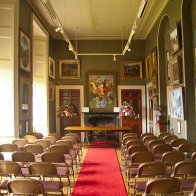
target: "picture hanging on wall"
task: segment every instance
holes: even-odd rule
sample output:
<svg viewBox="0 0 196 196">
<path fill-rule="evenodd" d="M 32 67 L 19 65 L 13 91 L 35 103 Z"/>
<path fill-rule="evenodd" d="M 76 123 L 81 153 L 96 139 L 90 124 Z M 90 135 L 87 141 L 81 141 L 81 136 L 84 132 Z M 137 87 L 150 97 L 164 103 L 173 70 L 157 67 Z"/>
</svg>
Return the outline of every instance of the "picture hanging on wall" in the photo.
<svg viewBox="0 0 196 196">
<path fill-rule="evenodd" d="M 176 23 L 176 25 L 174 29 L 172 31 L 169 36 L 170 42 L 170 49 L 172 54 L 173 54 L 180 50 L 181 46 L 181 41 L 180 28 L 180 24 Z"/>
<path fill-rule="evenodd" d="M 59 63 L 59 78 L 62 79 L 79 79 L 80 77 L 80 61 L 78 60 L 60 60 Z"/>
<path fill-rule="evenodd" d="M 154 48 L 151 53 L 152 65 L 153 72 L 157 72 L 158 70 L 158 65 L 157 52 L 157 48 Z"/>
<path fill-rule="evenodd" d="M 183 92 L 183 87 L 177 87 L 179 88 L 174 88 L 171 92 L 171 117 L 177 119 L 184 120 L 184 101 L 183 97 L 184 99 Z"/>
<path fill-rule="evenodd" d="M 122 61 L 121 64 L 121 78 L 124 79 L 142 79 L 142 61 L 138 60 L 129 60 L 125 61 Z"/>
<path fill-rule="evenodd" d="M 171 70 L 171 84 L 174 85 L 180 84 L 181 82 L 182 77 L 181 72 L 181 60 L 179 56 L 175 56 L 170 62 Z"/>
<path fill-rule="evenodd" d="M 31 72 L 31 41 L 29 37 L 21 30 L 20 29 L 20 34 L 19 51 L 19 67 L 23 70 L 28 71 L 26 72 Z"/>
<path fill-rule="evenodd" d="M 111 111 L 116 105 L 116 73 L 94 72 L 88 72 L 87 75 L 87 97 L 89 105 L 90 110 L 93 111 Z"/>
<path fill-rule="evenodd" d="M 50 56 L 49 59 L 49 77 L 50 77 L 54 79 L 55 79 L 55 62 Z"/>
<path fill-rule="evenodd" d="M 145 61 L 146 69 L 146 77 L 147 79 L 152 77 L 152 64 L 151 55 L 147 56 L 147 57 Z"/>
</svg>

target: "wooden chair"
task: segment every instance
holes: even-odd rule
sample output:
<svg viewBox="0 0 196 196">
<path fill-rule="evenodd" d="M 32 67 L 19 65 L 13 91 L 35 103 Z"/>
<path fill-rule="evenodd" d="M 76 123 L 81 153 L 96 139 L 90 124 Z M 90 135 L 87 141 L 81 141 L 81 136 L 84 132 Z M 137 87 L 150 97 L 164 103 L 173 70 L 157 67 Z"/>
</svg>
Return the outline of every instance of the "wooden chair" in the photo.
<svg viewBox="0 0 196 196">
<path fill-rule="evenodd" d="M 49 136 L 50 136 L 54 137 L 56 140 L 60 140 L 62 137 L 63 136 L 59 133 L 49 133 L 48 137 Z"/>
<path fill-rule="evenodd" d="M 37 140 L 37 137 L 33 135 L 28 135 L 28 134 L 24 136 L 23 135 L 23 139 L 27 140 L 29 144 L 30 143 L 34 143 L 35 140 Z"/>
<path fill-rule="evenodd" d="M 180 151 L 184 152 L 187 158 L 191 158 L 193 152 L 194 153 L 196 150 L 196 144 L 194 143 L 189 143 L 185 144 L 181 144 L 178 149 Z"/>
<path fill-rule="evenodd" d="M 17 138 L 13 140 L 12 139 L 12 144 L 16 144 L 21 152 L 22 151 L 24 150 L 24 146 L 29 143 L 28 142 L 28 141 L 22 138 Z"/>
<path fill-rule="evenodd" d="M 44 139 L 38 139 L 33 143 L 36 144 L 40 145 L 45 149 L 43 150 L 48 150 L 51 144 L 52 143 L 48 140 Z"/>
<path fill-rule="evenodd" d="M 11 195 L 11 194 L 16 195 L 25 195 L 34 196 L 39 194 L 40 195 L 45 196 L 45 192 L 42 183 L 38 180 L 33 179 L 29 178 L 22 178 L 18 179 L 12 179 L 8 181 L 7 186 L 8 194 Z"/>
<path fill-rule="evenodd" d="M 28 144 L 24 146 L 24 150 L 27 152 L 30 152 L 34 154 L 35 155 L 40 154 L 44 152 L 44 150 L 43 146 L 42 146 L 38 144 Z"/>
<path fill-rule="evenodd" d="M 157 195 L 157 194 L 164 195 L 177 194 L 181 194 L 181 181 L 179 179 L 175 178 L 162 178 L 158 179 L 155 179 L 147 181 L 146 187 L 145 189 L 145 193 L 144 195 L 152 194 Z"/>
<path fill-rule="evenodd" d="M 191 160 L 196 160 L 196 152 L 193 152 L 191 156 Z"/>
<path fill-rule="evenodd" d="M 166 136 L 170 136 L 172 134 L 169 132 L 162 132 L 164 133 L 160 133 L 158 137 L 160 139 L 162 139 Z"/>
<path fill-rule="evenodd" d="M 137 195 L 135 194 L 143 192 L 145 191 L 146 183 L 146 178 L 153 178 L 151 179 L 158 178 L 164 176 L 165 172 L 165 165 L 163 163 L 159 162 L 147 162 L 139 165 L 138 172 L 135 178 L 135 181 L 133 185 L 134 189 L 134 195 Z"/>
<path fill-rule="evenodd" d="M 0 152 L 10 152 L 19 151 L 19 149 L 17 145 L 15 144 L 1 144 L 0 147 Z"/>
<path fill-rule="evenodd" d="M 178 147 L 182 144 L 187 144 L 188 143 L 186 139 L 180 138 L 176 139 L 175 139 L 170 142 L 170 145 L 174 148 L 178 149 Z"/>
<path fill-rule="evenodd" d="M 70 173 L 69 168 L 66 162 L 65 157 L 62 153 L 52 152 L 44 152 L 41 157 L 43 163 L 44 162 L 49 162 L 55 165 L 56 166 L 58 175 L 61 177 L 67 178 L 68 182 L 68 186 L 70 187 L 70 176 L 68 175 L 72 174 L 73 180 L 74 182 L 75 178 L 74 180 L 74 174 L 72 170 Z"/>
<path fill-rule="evenodd" d="M 31 163 L 28 167 L 31 179 L 32 178 L 42 179 L 40 181 L 42 184 L 44 189 L 47 194 L 54 193 L 59 193 L 63 196 L 63 185 L 61 179 L 62 178 L 58 175 L 56 167 L 52 163 L 46 162 L 33 162 L 35 163 Z"/>
<path fill-rule="evenodd" d="M 177 139 L 179 138 L 175 135 L 168 135 L 164 137 L 163 140 L 166 144 L 170 144 L 171 141 L 175 139 Z"/>
<path fill-rule="evenodd" d="M 167 176 L 171 176 L 171 175 L 173 172 L 174 166 L 177 162 L 185 160 L 185 156 L 183 152 L 177 151 L 168 151 L 170 152 L 166 152 L 162 155 L 161 162 L 165 164 L 166 166 L 166 174 Z"/>
<path fill-rule="evenodd" d="M 147 136 L 154 136 L 154 134 L 152 133 L 142 133 L 140 136 L 140 140 L 143 141 L 143 138 Z"/>
<path fill-rule="evenodd" d="M 56 143 L 57 139 L 53 136 L 46 136 L 44 137 L 43 138 L 43 139 L 48 140 L 50 141 L 52 145 Z"/>
<path fill-rule="evenodd" d="M 38 132 L 33 132 L 32 135 L 33 135 L 38 139 L 42 139 L 44 137 L 42 133 Z"/>
<path fill-rule="evenodd" d="M 181 178 L 182 186 L 182 191 L 192 191 L 193 189 L 196 178 L 196 161 L 189 160 L 185 160 L 183 161 L 177 162 L 174 167 L 174 170 L 172 174 L 171 173 L 171 177 L 176 177 Z"/>
<path fill-rule="evenodd" d="M 165 142 L 161 139 L 157 139 L 149 141 L 148 146 L 148 148 L 151 152 L 154 147 L 155 146 L 159 144 L 165 144 Z"/>
</svg>

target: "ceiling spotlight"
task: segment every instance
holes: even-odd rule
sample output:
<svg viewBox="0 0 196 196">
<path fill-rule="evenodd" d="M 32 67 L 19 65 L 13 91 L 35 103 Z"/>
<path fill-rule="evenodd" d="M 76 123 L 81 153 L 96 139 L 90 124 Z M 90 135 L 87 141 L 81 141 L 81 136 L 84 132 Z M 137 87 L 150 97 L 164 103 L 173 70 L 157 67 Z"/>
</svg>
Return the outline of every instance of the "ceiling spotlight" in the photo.
<svg viewBox="0 0 196 196">
<path fill-rule="evenodd" d="M 127 50 L 130 52 L 131 50 L 128 46 Z"/>
<path fill-rule="evenodd" d="M 116 61 L 116 55 L 113 55 L 113 61 Z"/>
<path fill-rule="evenodd" d="M 55 31 L 58 32 L 61 30 L 60 26 L 56 28 Z"/>
<path fill-rule="evenodd" d="M 69 51 L 72 51 L 73 49 L 71 45 L 69 43 Z"/>
</svg>

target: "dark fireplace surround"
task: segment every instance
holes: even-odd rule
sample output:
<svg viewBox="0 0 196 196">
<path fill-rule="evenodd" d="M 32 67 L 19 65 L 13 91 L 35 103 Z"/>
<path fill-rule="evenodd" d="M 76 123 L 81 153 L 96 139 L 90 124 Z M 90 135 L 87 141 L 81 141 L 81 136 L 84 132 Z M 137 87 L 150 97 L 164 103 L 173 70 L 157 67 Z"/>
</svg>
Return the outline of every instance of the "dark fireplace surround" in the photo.
<svg viewBox="0 0 196 196">
<path fill-rule="evenodd" d="M 90 112 L 86 114 L 85 115 L 85 125 L 102 126 L 107 126 L 112 125 L 117 126 L 118 124 L 118 114 L 113 112 L 104 113 L 98 112 L 100 113 L 96 112 Z"/>
</svg>

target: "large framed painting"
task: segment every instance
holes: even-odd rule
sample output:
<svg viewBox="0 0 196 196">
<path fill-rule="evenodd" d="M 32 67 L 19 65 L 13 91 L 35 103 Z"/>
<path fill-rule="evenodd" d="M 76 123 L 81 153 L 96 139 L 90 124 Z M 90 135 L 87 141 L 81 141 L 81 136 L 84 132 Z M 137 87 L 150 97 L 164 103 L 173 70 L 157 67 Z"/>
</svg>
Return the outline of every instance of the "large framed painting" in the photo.
<svg viewBox="0 0 196 196">
<path fill-rule="evenodd" d="M 20 119 L 27 119 L 31 118 L 32 114 L 32 83 L 31 79 L 25 77 L 21 77 L 20 80 L 20 100 L 19 98 L 20 102 Z"/>
<path fill-rule="evenodd" d="M 116 105 L 116 73 L 98 72 L 88 72 L 87 75 L 87 98 L 89 105 L 90 111 L 113 111 L 113 107 L 117 106 Z"/>
<path fill-rule="evenodd" d="M 55 62 L 50 56 L 49 59 L 49 77 L 55 79 Z"/>
<path fill-rule="evenodd" d="M 78 60 L 60 60 L 59 63 L 59 78 L 62 79 L 79 79 L 80 77 L 80 61 Z"/>
<path fill-rule="evenodd" d="M 177 87 L 179 88 L 174 88 L 171 92 L 171 117 L 177 119 L 184 120 L 184 98 L 183 87 Z"/>
<path fill-rule="evenodd" d="M 153 96 L 158 95 L 159 91 L 158 78 L 158 73 L 154 73 L 154 75 L 152 77 L 152 90 Z"/>
<path fill-rule="evenodd" d="M 138 60 L 130 60 L 126 61 L 122 61 L 121 64 L 121 78 L 124 79 L 142 79 L 142 61 Z"/>
<path fill-rule="evenodd" d="M 31 72 L 31 41 L 29 37 L 21 30 L 20 31 L 19 36 L 20 34 L 19 51 L 19 65 L 20 69 L 21 69 L 27 72 Z"/>
<path fill-rule="evenodd" d="M 168 115 L 171 115 L 172 101 L 172 94 L 173 86 L 167 86 L 167 111 Z"/>
</svg>

